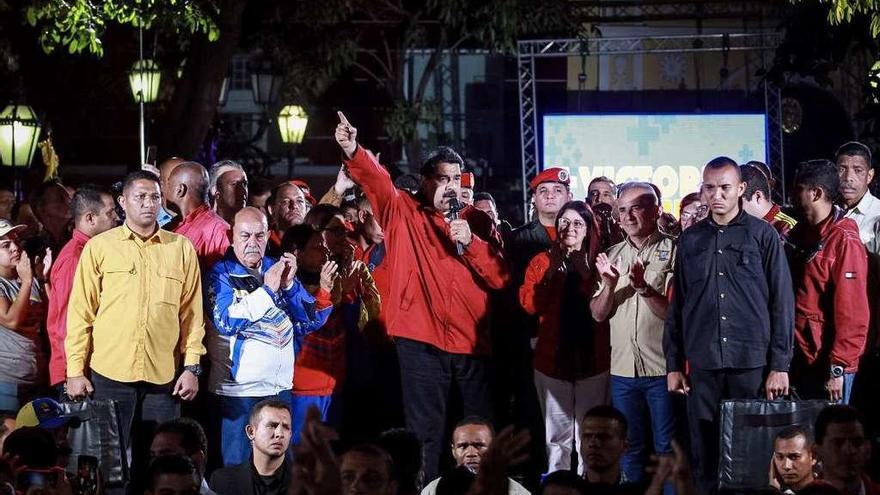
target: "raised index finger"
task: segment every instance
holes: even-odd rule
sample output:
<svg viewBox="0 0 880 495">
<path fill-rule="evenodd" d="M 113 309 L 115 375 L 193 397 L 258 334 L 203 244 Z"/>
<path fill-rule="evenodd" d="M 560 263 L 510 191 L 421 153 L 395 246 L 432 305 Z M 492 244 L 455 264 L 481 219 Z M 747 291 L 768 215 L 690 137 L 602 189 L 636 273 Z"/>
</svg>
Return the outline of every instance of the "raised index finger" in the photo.
<svg viewBox="0 0 880 495">
<path fill-rule="evenodd" d="M 351 126 L 350 122 L 347 119 L 343 112 L 339 111 L 337 111 L 338 119 L 339 117 L 340 122 L 348 126 Z"/>
</svg>

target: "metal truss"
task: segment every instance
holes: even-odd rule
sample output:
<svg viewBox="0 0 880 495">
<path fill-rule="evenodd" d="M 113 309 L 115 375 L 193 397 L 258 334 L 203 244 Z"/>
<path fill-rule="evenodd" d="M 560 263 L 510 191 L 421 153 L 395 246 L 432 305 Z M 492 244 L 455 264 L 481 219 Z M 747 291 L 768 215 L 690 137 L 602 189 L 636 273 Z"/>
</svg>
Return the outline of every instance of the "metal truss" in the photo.
<svg viewBox="0 0 880 495">
<path fill-rule="evenodd" d="M 523 202 L 527 219 L 528 182 L 539 171 L 539 147 L 537 131 L 537 111 L 535 69 L 535 59 L 543 58 L 577 56 L 586 53 L 598 55 L 685 53 L 740 51 L 773 52 L 783 39 L 782 33 L 751 33 L 603 38 L 519 41 L 517 58 L 521 140 Z M 769 150 L 771 165 L 782 179 L 782 141 L 780 89 L 765 83 L 765 104 L 767 108 Z"/>
<path fill-rule="evenodd" d="M 785 204 L 786 195 L 785 186 L 783 141 L 783 125 L 781 102 L 781 89 L 770 81 L 764 81 L 764 88 L 767 134 L 768 165 L 773 175 L 776 179 L 776 187 L 773 192 L 774 200 L 779 204 Z"/>
<path fill-rule="evenodd" d="M 587 22 L 601 23 L 640 22 L 666 20 L 699 19 L 713 19 L 776 18 L 785 6 L 785 2 L 778 0 L 741 1 L 733 2 L 726 0 L 693 0 L 689 1 L 675 0 L 571 0 L 573 6 Z"/>
</svg>

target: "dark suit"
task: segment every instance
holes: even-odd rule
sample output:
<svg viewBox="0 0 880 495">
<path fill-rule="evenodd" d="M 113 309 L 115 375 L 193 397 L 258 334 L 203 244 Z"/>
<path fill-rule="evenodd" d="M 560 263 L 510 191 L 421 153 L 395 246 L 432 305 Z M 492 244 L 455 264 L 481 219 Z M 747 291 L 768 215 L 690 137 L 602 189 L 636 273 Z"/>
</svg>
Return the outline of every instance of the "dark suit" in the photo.
<svg viewBox="0 0 880 495">
<path fill-rule="evenodd" d="M 219 469 L 212 474 L 209 486 L 218 495 L 286 495 L 290 482 L 290 461 L 286 460 L 273 477 L 261 477 L 253 466 L 253 462 L 251 458 L 244 463 L 237 465 Z"/>
</svg>

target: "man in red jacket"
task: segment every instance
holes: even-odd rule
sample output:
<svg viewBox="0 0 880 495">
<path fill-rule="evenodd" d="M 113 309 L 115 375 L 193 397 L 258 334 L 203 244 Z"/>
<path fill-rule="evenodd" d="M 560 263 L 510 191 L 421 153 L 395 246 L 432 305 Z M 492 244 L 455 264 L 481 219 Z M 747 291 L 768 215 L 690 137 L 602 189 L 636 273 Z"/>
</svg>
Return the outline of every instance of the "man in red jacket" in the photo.
<svg viewBox="0 0 880 495">
<path fill-rule="evenodd" d="M 801 164 L 794 181 L 792 200 L 804 218 L 791 230 L 790 239 L 795 247 L 790 256 L 791 271 L 795 293 L 795 335 L 797 346 L 792 364 L 791 375 L 798 393 L 803 398 L 827 399 L 848 403 L 854 375 L 865 348 L 870 314 L 866 290 L 867 252 L 860 239 L 858 227 L 852 219 L 844 218 L 843 212 L 833 204 L 840 186 L 835 164 L 827 160 L 813 160 Z"/>
<path fill-rule="evenodd" d="M 509 272 L 493 222 L 484 212 L 468 206 L 456 214 L 451 211 L 459 196 L 463 159 L 450 148 L 440 148 L 430 155 L 422 165 L 420 190 L 415 196 L 395 188 L 389 174 L 369 151 L 357 145 L 355 129 L 339 111 L 340 122 L 335 131 L 335 138 L 345 154 L 345 163 L 353 180 L 359 184 L 372 205 L 375 216 L 386 235 L 385 241 L 390 270 L 389 304 L 384 306 L 388 332 L 395 340 L 400 364 L 406 424 L 424 442 L 426 479 L 436 478 L 441 453 L 449 389 L 453 380 L 460 389 L 465 415 L 491 416 L 488 370 L 489 338 L 487 327 L 488 290 L 501 288 L 508 282 Z"/>
</svg>

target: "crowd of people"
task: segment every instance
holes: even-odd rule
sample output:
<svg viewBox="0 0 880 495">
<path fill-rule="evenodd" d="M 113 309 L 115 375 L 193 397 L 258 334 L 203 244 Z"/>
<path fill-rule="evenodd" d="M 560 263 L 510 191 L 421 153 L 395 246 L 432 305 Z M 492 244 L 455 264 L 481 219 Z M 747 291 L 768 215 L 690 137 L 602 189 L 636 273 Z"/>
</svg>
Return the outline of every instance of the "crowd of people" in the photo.
<svg viewBox="0 0 880 495">
<path fill-rule="evenodd" d="M 766 481 L 765 493 L 880 494 L 869 467 L 873 427 L 869 371 L 879 315 L 870 310 L 880 291 L 880 201 L 868 190 L 873 178 L 871 150 L 857 141 L 843 144 L 835 157 L 798 164 L 785 211 L 772 200 L 777 181 L 766 164 L 718 157 L 705 164 L 700 189 L 684 197 L 675 216 L 663 211 L 661 190 L 653 183 L 594 178 L 584 199 L 573 198 L 567 170 L 548 167 L 531 180 L 531 216 L 525 225 L 513 229 L 455 151 L 441 146 L 423 161 L 417 186 L 395 181 L 374 155 L 357 141 L 357 129 L 340 113 L 335 137 L 344 159 L 334 185 L 318 200 L 303 180 L 283 180 L 266 192 L 250 191 L 247 172 L 229 159 L 210 166 L 175 158 L 130 174 L 113 188 L 46 181 L 19 202 L 8 190 L 0 192 L 0 481 L 10 493 L 301 494 L 711 494 L 719 491 L 720 407 L 724 399 L 817 399 L 829 402 L 813 422 L 791 424 L 777 432 L 766 469 L 748 475 Z M 88 463 L 77 463 L 66 440 L 79 421 L 61 406 L 83 400 L 114 401 L 120 421 L 120 442 L 130 477 L 114 485 L 88 475 Z"/>
</svg>

